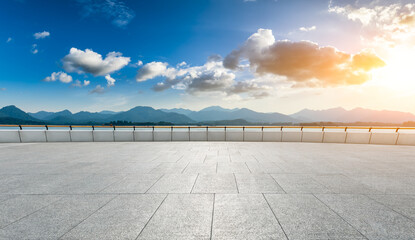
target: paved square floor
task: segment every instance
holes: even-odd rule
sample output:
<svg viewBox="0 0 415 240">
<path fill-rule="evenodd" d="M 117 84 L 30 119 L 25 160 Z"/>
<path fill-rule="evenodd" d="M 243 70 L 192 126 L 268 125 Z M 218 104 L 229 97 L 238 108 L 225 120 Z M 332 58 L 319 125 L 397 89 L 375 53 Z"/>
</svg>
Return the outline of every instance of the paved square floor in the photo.
<svg viewBox="0 0 415 240">
<path fill-rule="evenodd" d="M 173 142 L 119 143 L 64 143 L 0 144 L 0 239 L 294 239 L 415 239 L 415 147 L 407 146 L 357 145 L 347 144 L 212 142 Z"/>
</svg>

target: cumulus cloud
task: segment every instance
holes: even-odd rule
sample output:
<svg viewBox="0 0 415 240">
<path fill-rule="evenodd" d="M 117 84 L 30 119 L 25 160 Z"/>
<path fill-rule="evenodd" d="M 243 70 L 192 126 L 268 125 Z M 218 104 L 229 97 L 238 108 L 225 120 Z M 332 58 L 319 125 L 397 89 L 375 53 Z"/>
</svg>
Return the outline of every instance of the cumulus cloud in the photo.
<svg viewBox="0 0 415 240">
<path fill-rule="evenodd" d="M 82 16 L 87 17 L 94 15 L 101 15 L 110 20 L 112 24 L 118 27 L 122 28 L 126 27 L 135 16 L 134 11 L 127 6 L 124 2 L 116 0 L 77 0 L 80 5 L 81 3 L 82 9 Z"/>
<path fill-rule="evenodd" d="M 338 50 L 331 46 L 322 47 L 315 43 L 308 41 L 293 42 L 289 41 L 275 41 L 274 37 L 271 30 L 263 29 L 259 29 L 257 33 L 253 34 L 241 47 L 231 52 L 224 60 L 224 66 L 230 69 L 240 69 L 239 62 L 243 59 L 247 59 L 252 70 L 258 74 L 271 74 L 285 77 L 299 86 L 320 87 L 339 85 L 347 85 L 364 83 L 370 79 L 370 75 L 369 71 L 376 68 L 382 67 L 386 64 L 371 51 L 363 51 L 355 55 L 349 54 Z"/>
<path fill-rule="evenodd" d="M 104 59 L 101 55 L 89 49 L 83 51 L 76 48 L 71 48 L 69 54 L 65 56 L 62 60 L 63 64 L 63 68 L 68 72 L 87 73 L 92 74 L 96 76 L 103 76 L 112 73 L 121 69 L 125 66 L 130 62 L 130 57 L 123 57 L 122 53 L 116 52 L 109 52 Z"/>
<path fill-rule="evenodd" d="M 73 80 L 71 76 L 64 72 L 53 72 L 51 75 L 42 80 L 46 82 L 53 82 L 58 80 L 63 83 L 69 83 Z"/>
<path fill-rule="evenodd" d="M 253 98 L 258 99 L 264 98 L 270 96 L 270 92 L 273 88 L 271 86 L 264 84 L 259 84 L 259 82 L 256 78 L 251 80 L 246 80 L 237 82 L 227 91 L 228 95 L 239 94 L 246 93 Z"/>
<path fill-rule="evenodd" d="M 313 26 L 309 27 L 300 27 L 299 30 L 304 32 L 308 32 L 316 30 L 318 28 L 316 26 Z"/>
<path fill-rule="evenodd" d="M 139 70 L 137 76 L 139 81 L 144 81 L 158 77 L 164 77 L 164 80 L 153 86 L 153 91 L 163 91 L 172 88 L 182 90 L 193 95 L 214 92 L 227 96 L 241 94 L 246 94 L 253 96 L 264 97 L 263 91 L 269 91 L 269 88 L 264 87 L 253 80 L 247 81 L 236 81 L 236 77 L 232 70 L 224 68 L 221 58 L 216 57 L 214 58 L 209 58 L 205 64 L 200 66 L 193 66 L 181 65 L 182 67 L 169 67 L 168 63 L 158 62 L 152 62 L 145 65 Z"/>
<path fill-rule="evenodd" d="M 89 80 L 84 80 L 82 83 L 80 80 L 76 80 L 72 85 L 72 87 L 79 87 L 79 88 L 87 86 L 91 83 L 90 82 Z"/>
<path fill-rule="evenodd" d="M 362 32 L 364 40 L 371 43 L 377 43 L 382 44 L 386 43 L 393 46 L 402 44 L 404 43 L 413 45 L 415 42 L 415 4 L 408 4 L 396 3 L 388 5 L 373 5 L 379 3 L 374 1 L 371 5 L 365 6 L 346 5 L 344 6 L 335 6 L 330 2 L 328 10 L 329 12 L 338 14 L 344 16 L 352 21 L 359 22 L 362 26 Z"/>
<path fill-rule="evenodd" d="M 35 38 L 36 39 L 43 39 L 51 35 L 50 34 L 50 33 L 46 31 L 42 31 L 44 32 L 38 32 L 33 34 L 33 35 Z"/>
<path fill-rule="evenodd" d="M 158 62 L 152 62 L 143 66 L 138 72 L 137 77 L 137 81 L 143 81 L 157 77 L 165 77 L 164 81 L 159 83 L 153 87 L 153 90 L 158 91 L 162 91 L 171 88 L 182 89 L 191 93 L 211 91 L 222 91 L 233 83 L 235 75 L 223 67 L 221 62 L 208 62 L 204 65 L 200 66 L 179 68 L 168 67 L 168 63 Z"/>
<path fill-rule="evenodd" d="M 105 90 L 101 85 L 97 85 L 93 90 L 89 91 L 90 94 L 94 94 L 94 93 L 98 94 L 102 94 L 106 91 Z"/>
<path fill-rule="evenodd" d="M 105 76 L 105 78 L 107 81 L 107 87 L 110 87 L 115 85 L 116 80 L 113 78 L 108 74 Z"/>
<path fill-rule="evenodd" d="M 261 50 L 275 43 L 275 39 L 273 35 L 271 30 L 267 29 L 259 29 L 256 33 L 252 34 L 244 44 L 244 45 L 237 49 L 232 51 L 229 55 L 226 56 L 223 63 L 226 68 L 237 70 L 241 58 L 245 55 L 257 56 L 261 55 Z"/>
<path fill-rule="evenodd" d="M 37 44 L 33 44 L 31 49 L 31 53 L 33 54 L 37 54 L 38 53 Z"/>
<path fill-rule="evenodd" d="M 188 64 L 184 61 L 182 62 L 178 64 L 177 63 L 177 67 L 182 67 L 187 65 Z"/>
<path fill-rule="evenodd" d="M 166 76 L 168 63 L 160 62 L 151 62 L 147 64 L 146 64 L 141 68 L 138 71 L 136 77 L 136 81 L 139 82 L 146 81 L 146 80 L 154 78 L 158 76 Z"/>
</svg>

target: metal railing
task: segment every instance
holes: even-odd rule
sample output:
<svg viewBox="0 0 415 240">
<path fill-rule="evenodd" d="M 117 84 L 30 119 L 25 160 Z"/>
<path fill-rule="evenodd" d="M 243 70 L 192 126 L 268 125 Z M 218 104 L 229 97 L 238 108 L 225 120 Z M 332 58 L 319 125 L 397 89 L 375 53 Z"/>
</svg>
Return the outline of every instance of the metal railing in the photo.
<svg viewBox="0 0 415 240">
<path fill-rule="evenodd" d="M 309 142 L 332 143 L 355 143 L 378 144 L 405 145 L 415 145 L 415 127 L 384 127 L 344 126 L 194 126 L 115 126 L 93 125 L 12 125 L 0 125 L 0 142 L 66 142 L 89 141 L 93 142 L 108 141 L 223 141 L 246 141 L 269 142 Z"/>
<path fill-rule="evenodd" d="M 95 130 L 95 128 L 108 129 L 123 129 L 127 128 L 136 130 L 136 128 L 143 129 L 174 129 L 226 129 L 243 129 L 241 130 L 250 129 L 280 129 L 281 132 L 285 129 L 298 129 L 302 131 L 309 129 L 321 129 L 323 132 L 328 129 L 343 129 L 347 132 L 349 129 L 362 130 L 366 130 L 370 132 L 373 130 L 394 130 L 395 132 L 399 132 L 399 130 L 415 130 L 415 127 L 383 127 L 351 126 L 198 126 L 194 125 L 190 126 L 142 126 L 138 125 L 124 126 L 96 125 L 28 125 L 6 124 L 0 124 L 0 129 L 5 128 L 17 128 L 21 130 L 25 128 L 43 128 L 47 130 L 50 128 L 68 128 L 71 130 L 78 128 L 90 128 Z"/>
</svg>

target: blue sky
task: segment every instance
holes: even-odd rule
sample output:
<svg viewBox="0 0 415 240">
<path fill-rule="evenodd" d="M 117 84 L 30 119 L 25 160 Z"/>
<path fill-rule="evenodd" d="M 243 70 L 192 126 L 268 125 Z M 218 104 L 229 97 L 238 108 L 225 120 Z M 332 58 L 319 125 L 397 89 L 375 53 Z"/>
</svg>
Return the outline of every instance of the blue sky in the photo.
<svg viewBox="0 0 415 240">
<path fill-rule="evenodd" d="M 384 78 L 373 84 L 373 72 L 388 65 L 387 57 L 392 54 L 378 50 L 383 47 L 373 44 L 372 30 L 361 15 L 354 18 L 355 13 L 362 14 L 362 9 L 376 9 L 373 3 L 363 1 L 357 2 L 352 1 L 330 2 L 326 0 L 307 1 L 273 0 L 246 1 L 242 0 L 137 1 L 119 0 L 73 0 L 51 1 L 8 0 L 0 2 L 0 90 L 0 106 L 14 104 L 28 111 L 47 110 L 53 111 L 65 109 L 76 111 L 125 110 L 138 105 L 145 105 L 160 108 L 180 107 L 198 109 L 212 105 L 220 105 L 224 107 L 246 107 L 260 111 L 290 113 L 306 108 L 320 109 L 340 106 L 351 108 L 360 106 L 378 109 L 391 108 L 399 104 L 396 110 L 415 111 L 407 102 L 414 98 L 411 94 L 399 97 L 400 89 L 392 91 Z M 275 46 L 279 49 L 286 49 L 278 42 L 285 39 L 292 45 L 286 46 L 292 56 L 304 54 L 295 50 L 305 46 L 311 50 L 316 45 L 318 53 L 325 52 L 319 48 L 328 46 L 348 55 L 349 59 L 339 63 L 344 64 L 365 49 L 369 49 L 372 55 L 378 57 L 383 63 L 373 64 L 366 69 L 364 75 L 349 79 L 357 70 L 348 73 L 322 74 L 328 71 L 320 68 L 316 72 L 298 77 L 297 72 L 316 70 L 306 66 L 294 66 L 293 72 L 283 71 L 273 55 L 282 53 L 269 52 L 270 58 L 263 59 L 252 53 L 251 48 L 264 48 L 259 43 L 249 44 L 248 37 L 256 35 L 260 41 L 269 41 L 266 47 Z M 223 63 L 233 51 L 237 51 L 238 67 L 232 68 Z M 386 8 L 398 3 L 402 10 L 407 2 L 385 1 L 377 3 Z M 395 94 L 393 101 L 378 101 L 385 90 L 387 94 Z M 215 62 L 209 62 L 208 57 L 221 55 Z M 116 52 L 113 58 L 104 59 L 110 52 Z M 411 9 L 404 13 L 410 16 L 415 10 Z M 157 91 L 156 83 L 163 83 Z M 333 76 L 342 80 L 330 80 Z M 107 79 L 116 82 L 110 84 Z M 97 59 L 87 60 L 102 55 Z M 264 68 L 271 64 L 272 68 Z"/>
</svg>

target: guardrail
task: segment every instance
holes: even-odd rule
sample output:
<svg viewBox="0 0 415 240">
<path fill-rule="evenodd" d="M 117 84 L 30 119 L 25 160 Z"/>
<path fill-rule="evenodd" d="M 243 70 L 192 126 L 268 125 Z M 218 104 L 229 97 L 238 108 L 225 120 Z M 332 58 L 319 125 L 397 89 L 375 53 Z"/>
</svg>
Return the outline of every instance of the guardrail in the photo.
<svg viewBox="0 0 415 240">
<path fill-rule="evenodd" d="M 0 125 L 0 142 L 111 142 L 134 141 L 238 141 L 261 142 L 309 142 L 332 143 L 350 143 L 373 144 L 404 145 L 415 145 L 415 128 L 405 127 L 358 127 L 350 126 L 346 127 L 338 126 L 111 126 L 93 125 L 89 126 L 81 125 Z"/>
</svg>

